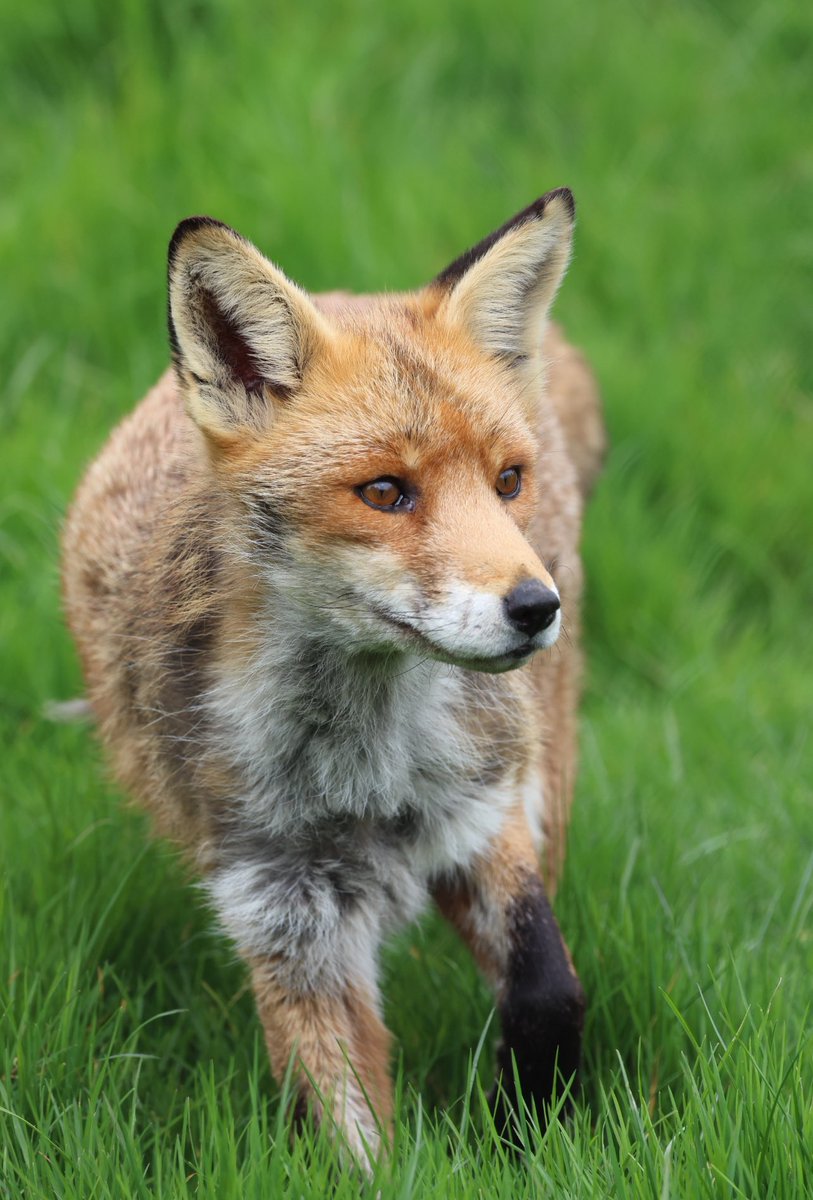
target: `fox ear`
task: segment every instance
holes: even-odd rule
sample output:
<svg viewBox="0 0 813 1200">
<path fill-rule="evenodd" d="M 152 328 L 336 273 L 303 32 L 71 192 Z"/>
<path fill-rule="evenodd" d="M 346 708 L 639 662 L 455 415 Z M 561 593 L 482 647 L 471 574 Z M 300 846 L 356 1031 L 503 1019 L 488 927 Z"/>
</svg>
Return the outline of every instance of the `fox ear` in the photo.
<svg viewBox="0 0 813 1200">
<path fill-rule="evenodd" d="M 288 398 L 300 388 L 307 366 L 327 334 L 322 318 L 307 296 L 233 229 L 208 217 L 194 217 L 180 222 L 169 245 L 169 332 L 176 372 L 185 391 L 188 411 L 197 424 L 214 438 L 231 436 L 241 429 L 262 429 L 268 425 L 273 405 Z"/>
<path fill-rule="evenodd" d="M 447 319 L 464 327 L 487 353 L 515 363 L 540 351 L 547 316 L 570 257 L 575 206 L 570 189 L 562 188 L 547 193 L 455 261 L 433 281 L 431 287 L 445 293 L 438 312 Z"/>
</svg>

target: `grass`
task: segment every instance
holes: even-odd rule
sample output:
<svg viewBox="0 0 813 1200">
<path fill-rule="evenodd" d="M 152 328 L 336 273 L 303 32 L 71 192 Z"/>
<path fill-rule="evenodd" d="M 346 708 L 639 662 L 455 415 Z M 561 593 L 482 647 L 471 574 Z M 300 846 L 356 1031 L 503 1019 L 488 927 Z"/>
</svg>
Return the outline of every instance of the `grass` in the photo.
<svg viewBox="0 0 813 1200">
<path fill-rule="evenodd" d="M 560 4 L 345 0 L 294 8 L 196 0 L 14 4 L 0 0 L 0 269 L 5 295 L 0 333 L 0 922 L 0 1198 L 66 1198 L 336 1196 L 561 1197 L 800 1197 L 813 1194 L 813 835 L 811 714 L 813 562 L 813 415 L 810 341 L 813 18 L 796 0 Z M 176 219 L 203 210 L 237 225 L 308 287 L 412 287 L 540 192 L 567 182 L 580 202 L 577 254 L 557 310 L 600 373 L 614 450 L 586 526 L 588 675 L 579 784 L 567 874 L 556 905 L 590 998 L 582 1095 L 573 1120 L 541 1137 L 529 1126 L 519 1158 L 508 1158 L 483 1119 L 479 1093 L 490 1077 L 490 1001 L 462 950 L 436 921 L 407 932 L 386 958 L 388 1019 L 398 1039 L 398 1127 L 394 1155 L 371 1186 L 341 1169 L 323 1137 L 289 1143 L 242 971 L 167 848 L 146 842 L 141 818 L 118 803 L 87 729 L 45 723 L 42 701 L 77 694 L 81 679 L 58 611 L 57 542 L 61 515 L 88 456 L 165 365 L 163 255 Z"/>
</svg>

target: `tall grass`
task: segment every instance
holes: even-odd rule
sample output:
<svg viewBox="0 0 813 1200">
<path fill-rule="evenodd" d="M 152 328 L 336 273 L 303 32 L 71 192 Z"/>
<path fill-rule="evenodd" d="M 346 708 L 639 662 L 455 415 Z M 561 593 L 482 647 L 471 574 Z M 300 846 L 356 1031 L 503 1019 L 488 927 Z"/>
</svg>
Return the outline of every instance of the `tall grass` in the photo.
<svg viewBox="0 0 813 1200">
<path fill-rule="evenodd" d="M 562 4 L 344 0 L 305 7 L 197 0 L 13 4 L 0 0 L 0 273 L 4 295 L 0 328 L 0 857 L 0 1197 L 96 1198 L 354 1195 L 481 1197 L 800 1197 L 813 1193 L 813 1052 L 809 1011 L 813 973 L 812 644 L 813 416 L 810 343 L 813 19 L 795 0 Z M 398 1038 L 399 1115 L 393 1157 L 370 1186 L 340 1169 L 324 1137 L 289 1141 L 242 971 L 168 849 L 146 841 L 143 820 L 118 802 L 86 728 L 50 726 L 40 715 L 44 699 L 75 695 L 82 684 L 58 611 L 57 541 L 60 518 L 86 460 L 166 363 L 164 260 L 167 238 L 180 216 L 208 211 L 241 229 L 307 287 L 413 287 L 540 192 L 568 183 L 579 201 L 577 252 L 557 313 L 593 360 L 602 384 L 614 450 L 586 526 L 588 675 L 580 779 L 567 872 L 556 906 L 590 997 L 583 1094 L 571 1123 L 527 1136 L 518 1157 L 497 1143 L 479 1102 L 490 1068 L 490 1000 L 461 948 L 435 920 L 408 932 L 386 955 L 388 1019 Z"/>
</svg>

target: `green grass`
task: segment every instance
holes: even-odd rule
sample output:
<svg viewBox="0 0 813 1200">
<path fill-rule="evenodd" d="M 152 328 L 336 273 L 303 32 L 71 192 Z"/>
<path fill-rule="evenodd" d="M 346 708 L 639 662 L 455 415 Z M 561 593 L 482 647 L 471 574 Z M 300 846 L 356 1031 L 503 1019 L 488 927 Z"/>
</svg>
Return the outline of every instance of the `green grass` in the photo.
<svg viewBox="0 0 813 1200">
<path fill-rule="evenodd" d="M 796 0 L 581 3 L 335 0 L 331 5 L 75 0 L 0 1 L 0 275 L 4 294 L 0 327 L 0 1198 L 72 1198 L 337 1196 L 556 1197 L 803 1197 L 813 1194 L 813 744 L 811 737 L 813 555 L 813 372 L 811 368 L 813 17 Z M 580 202 L 577 253 L 557 311 L 597 366 L 614 448 L 586 527 L 588 675 L 578 792 L 567 872 L 556 906 L 589 995 L 583 1095 L 573 1120 L 541 1138 L 529 1127 L 521 1156 L 508 1159 L 482 1119 L 479 1084 L 488 1084 L 493 1028 L 473 1063 L 491 1005 L 463 951 L 435 921 L 409 932 L 387 955 L 388 1019 L 398 1039 L 398 1134 L 392 1161 L 371 1187 L 340 1169 L 325 1138 L 289 1143 L 242 970 L 167 848 L 146 842 L 142 819 L 119 804 L 87 729 L 49 725 L 40 716 L 43 700 L 77 694 L 80 675 L 58 611 L 57 538 L 61 515 L 88 456 L 165 365 L 163 257 L 175 221 L 200 210 L 234 223 L 308 287 L 413 287 L 544 189 L 568 183 Z"/>
</svg>

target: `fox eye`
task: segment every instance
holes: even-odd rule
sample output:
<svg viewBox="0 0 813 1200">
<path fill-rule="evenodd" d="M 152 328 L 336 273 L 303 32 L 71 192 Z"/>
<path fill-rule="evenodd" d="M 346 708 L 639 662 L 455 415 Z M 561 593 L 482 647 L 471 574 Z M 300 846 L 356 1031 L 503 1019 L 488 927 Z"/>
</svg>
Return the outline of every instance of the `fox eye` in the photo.
<svg viewBox="0 0 813 1200">
<path fill-rule="evenodd" d="M 511 499 L 518 495 L 521 488 L 521 473 L 519 467 L 511 467 L 501 472 L 497 479 L 496 490 L 501 497 L 507 499 Z"/>
<path fill-rule="evenodd" d="M 408 496 L 403 485 L 399 480 L 388 477 L 384 477 L 365 484 L 357 489 L 357 493 L 364 502 L 372 507 L 385 510 L 414 507 L 414 503 Z"/>
</svg>

